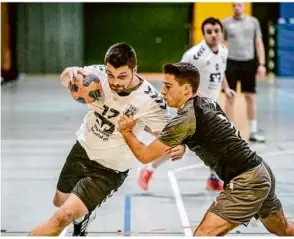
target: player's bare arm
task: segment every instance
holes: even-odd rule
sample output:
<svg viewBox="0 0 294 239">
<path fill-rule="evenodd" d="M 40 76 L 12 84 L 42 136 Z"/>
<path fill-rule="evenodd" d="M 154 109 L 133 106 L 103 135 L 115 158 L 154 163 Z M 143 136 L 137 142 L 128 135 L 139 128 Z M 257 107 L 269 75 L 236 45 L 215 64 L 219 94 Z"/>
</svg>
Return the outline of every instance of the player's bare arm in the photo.
<svg viewBox="0 0 294 239">
<path fill-rule="evenodd" d="M 119 123 L 119 130 L 123 137 L 125 141 L 135 156 L 141 163 L 145 164 L 149 163 L 158 158 L 168 154 L 170 151 L 171 147 L 165 145 L 156 139 L 149 145 L 148 146 L 143 143 L 133 134 L 132 130 L 135 125 L 135 121 L 133 117 L 128 117 L 124 115 L 120 118 Z"/>
<path fill-rule="evenodd" d="M 176 146 L 171 148 L 167 153 L 173 161 L 178 160 L 182 158 L 185 152 L 186 148 L 186 146 L 182 144 Z M 145 126 L 144 130 L 149 133 L 155 137 L 159 136 L 160 132 L 154 132 L 147 126 Z"/>
</svg>

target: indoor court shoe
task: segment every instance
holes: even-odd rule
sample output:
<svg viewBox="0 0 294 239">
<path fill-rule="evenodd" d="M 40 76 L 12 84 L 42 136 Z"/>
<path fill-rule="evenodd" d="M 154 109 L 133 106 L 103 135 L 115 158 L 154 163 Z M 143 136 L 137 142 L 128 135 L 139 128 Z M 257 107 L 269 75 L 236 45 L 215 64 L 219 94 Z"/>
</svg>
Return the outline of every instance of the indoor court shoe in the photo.
<svg viewBox="0 0 294 239">
<path fill-rule="evenodd" d="M 210 176 L 207 180 L 206 185 L 206 189 L 214 191 L 221 191 L 223 190 L 223 186 L 224 186 L 222 181 L 216 177 L 214 176 Z"/>
<path fill-rule="evenodd" d="M 138 185 L 144 190 L 147 191 L 148 189 L 148 184 L 152 176 L 153 172 L 150 170 L 146 168 L 142 168 L 140 169 L 139 170 L 139 176 L 137 180 Z"/>
<path fill-rule="evenodd" d="M 89 214 L 85 215 L 84 219 L 80 222 L 79 223 L 75 222 L 73 224 L 74 227 L 72 236 L 87 236 L 88 233 L 87 230 L 88 225 L 95 219 L 96 215 L 96 211 L 94 210 Z"/>
<path fill-rule="evenodd" d="M 254 142 L 263 143 L 265 142 L 265 136 L 258 132 L 254 132 L 256 133 L 250 133 L 249 140 L 250 142 Z"/>
</svg>

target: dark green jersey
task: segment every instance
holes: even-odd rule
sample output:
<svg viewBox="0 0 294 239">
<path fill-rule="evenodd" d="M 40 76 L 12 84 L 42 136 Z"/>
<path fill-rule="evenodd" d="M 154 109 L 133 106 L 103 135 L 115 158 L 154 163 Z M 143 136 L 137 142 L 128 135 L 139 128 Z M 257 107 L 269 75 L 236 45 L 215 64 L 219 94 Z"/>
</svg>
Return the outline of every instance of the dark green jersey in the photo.
<svg viewBox="0 0 294 239">
<path fill-rule="evenodd" d="M 204 163 L 216 172 L 219 177 L 227 184 L 234 177 L 246 171 L 259 165 L 262 159 L 253 152 L 249 147 L 246 141 L 241 138 L 238 131 L 235 128 L 217 103 L 208 98 L 196 96 L 187 101 L 185 105 L 180 109 L 179 109 L 176 117 L 172 119 L 170 123 L 166 125 L 158 139 L 163 143 L 169 146 L 174 146 L 180 144 L 186 144 L 191 151 L 195 152 Z"/>
</svg>

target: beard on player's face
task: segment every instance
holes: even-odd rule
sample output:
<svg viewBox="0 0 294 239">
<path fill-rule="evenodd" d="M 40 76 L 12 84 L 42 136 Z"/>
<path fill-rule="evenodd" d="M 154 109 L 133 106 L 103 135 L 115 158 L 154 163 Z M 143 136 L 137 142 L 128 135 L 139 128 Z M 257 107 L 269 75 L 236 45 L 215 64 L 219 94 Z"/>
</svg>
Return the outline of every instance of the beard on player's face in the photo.
<svg viewBox="0 0 294 239">
<path fill-rule="evenodd" d="M 127 66 L 123 66 L 116 68 L 111 65 L 112 64 L 107 63 L 107 74 L 109 86 L 112 90 L 119 93 L 120 92 L 122 92 L 129 88 L 131 82 L 132 82 L 134 75 L 132 69 L 131 69 Z"/>
<path fill-rule="evenodd" d="M 118 92 L 118 93 L 123 91 L 127 89 L 127 86 L 123 85 L 116 85 L 110 84 L 110 86 L 109 84 L 110 88 L 116 92 Z"/>
<path fill-rule="evenodd" d="M 131 76 L 126 79 L 123 80 L 123 82 L 120 82 L 116 84 L 111 84 L 109 81 L 109 85 L 111 89 L 117 93 L 127 92 L 130 87 L 132 80 L 133 82 L 134 75 L 132 74 Z"/>
</svg>

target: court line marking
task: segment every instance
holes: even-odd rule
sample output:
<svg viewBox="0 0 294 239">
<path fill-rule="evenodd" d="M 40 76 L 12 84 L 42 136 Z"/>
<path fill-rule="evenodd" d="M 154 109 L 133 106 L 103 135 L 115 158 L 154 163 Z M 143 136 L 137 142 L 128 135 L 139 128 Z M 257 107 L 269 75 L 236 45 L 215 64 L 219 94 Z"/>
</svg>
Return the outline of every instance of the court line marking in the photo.
<svg viewBox="0 0 294 239">
<path fill-rule="evenodd" d="M 260 155 L 263 157 L 279 156 L 281 155 L 294 154 L 294 150 L 279 150 L 275 151 L 262 153 L 257 154 Z"/>
<path fill-rule="evenodd" d="M 57 140 L 54 139 L 50 140 L 34 140 L 36 139 L 28 140 L 18 140 L 2 139 L 2 143 L 4 144 L 13 145 L 23 145 L 21 146 L 28 145 L 33 145 L 31 144 L 40 145 L 49 145 L 54 144 L 52 145 L 68 144 L 75 143 L 76 141 L 75 139 L 71 139 Z"/>
<path fill-rule="evenodd" d="M 294 150 L 279 150 L 275 151 L 262 153 L 259 153 L 257 154 L 263 157 L 279 156 L 283 155 L 294 154 Z M 192 169 L 201 168 L 205 166 L 205 164 L 203 163 L 198 163 L 188 166 L 182 167 L 172 170 L 174 172 L 179 172 L 188 170 Z"/>
<path fill-rule="evenodd" d="M 175 174 L 171 169 L 169 172 L 168 170 L 168 174 L 173 192 L 176 200 L 176 203 L 180 217 L 184 231 L 185 236 L 192 237 L 193 235 L 192 231 L 190 227 L 190 223 L 187 214 L 186 209 L 185 209 L 181 194 L 178 184 L 176 179 Z"/>
<path fill-rule="evenodd" d="M 294 94 L 292 93 L 290 93 L 282 89 L 278 88 L 276 90 L 280 93 L 284 95 L 282 96 L 287 96 L 293 99 L 294 99 Z"/>
<path fill-rule="evenodd" d="M 124 216 L 124 232 L 129 233 L 131 232 L 131 197 L 132 196 L 128 195 L 125 197 L 125 201 Z M 126 233 L 125 236 L 128 236 Z"/>
<path fill-rule="evenodd" d="M 189 165 L 191 166 L 182 167 L 175 169 L 172 171 L 176 173 L 177 172 L 184 171 L 192 169 L 200 168 L 205 166 L 205 164 L 203 163 L 196 163 L 198 164 Z"/>
</svg>

